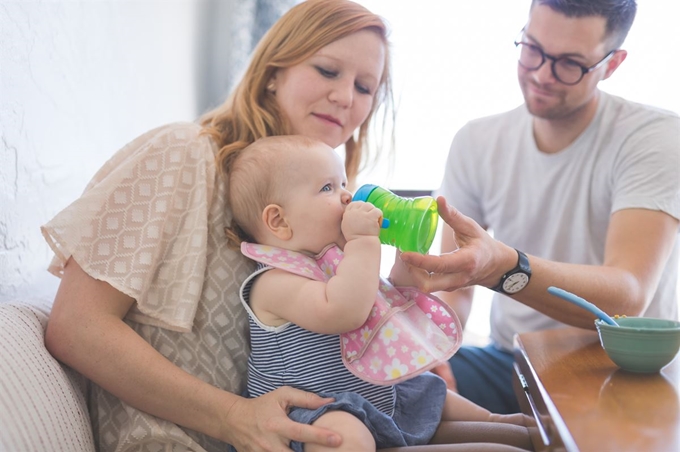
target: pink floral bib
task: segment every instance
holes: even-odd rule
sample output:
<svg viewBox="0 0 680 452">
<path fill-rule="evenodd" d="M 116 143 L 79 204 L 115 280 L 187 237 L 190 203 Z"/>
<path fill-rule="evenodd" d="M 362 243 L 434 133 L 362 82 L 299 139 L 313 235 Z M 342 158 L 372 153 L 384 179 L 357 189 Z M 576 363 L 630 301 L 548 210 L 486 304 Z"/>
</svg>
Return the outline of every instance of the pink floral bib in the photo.
<svg viewBox="0 0 680 452">
<path fill-rule="evenodd" d="M 449 359 L 460 347 L 462 340 L 462 327 L 456 314 L 445 302 L 432 295 L 425 294 L 412 287 L 393 287 L 387 280 L 380 278 L 380 289 L 369 317 L 360 328 L 340 335 L 343 362 L 350 371 L 361 379 L 375 384 L 390 385 L 409 379 Z M 243 242 L 241 247 L 242 253 L 255 261 L 318 281 L 329 281 L 343 257 L 343 252 L 335 245 L 329 246 L 314 258 L 296 252 L 274 247 Z"/>
</svg>

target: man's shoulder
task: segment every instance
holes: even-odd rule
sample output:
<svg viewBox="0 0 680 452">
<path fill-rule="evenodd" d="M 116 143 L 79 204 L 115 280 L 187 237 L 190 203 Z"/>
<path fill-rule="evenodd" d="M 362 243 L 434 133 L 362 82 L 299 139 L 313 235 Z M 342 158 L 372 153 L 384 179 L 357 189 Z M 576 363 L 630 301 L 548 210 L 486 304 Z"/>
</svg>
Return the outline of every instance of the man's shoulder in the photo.
<svg viewBox="0 0 680 452">
<path fill-rule="evenodd" d="M 492 126 L 505 125 L 509 123 L 515 123 L 529 117 L 528 112 L 524 104 L 522 104 L 510 110 L 486 116 L 473 119 L 466 124 L 471 127 L 488 127 Z"/>
<path fill-rule="evenodd" d="M 527 126 L 531 126 L 531 117 L 525 105 L 523 104 L 519 106 L 507 111 L 470 120 L 462 127 L 460 131 L 462 135 L 474 140 L 478 139 L 486 141 L 500 138 L 512 140 L 514 135 L 525 133 Z"/>
<path fill-rule="evenodd" d="M 630 121 L 645 120 L 668 120 L 674 122 L 680 120 L 678 113 L 659 107 L 634 101 L 618 96 L 604 92 L 601 92 L 603 100 L 607 103 L 609 110 L 613 112 L 619 121 L 632 120 Z"/>
</svg>

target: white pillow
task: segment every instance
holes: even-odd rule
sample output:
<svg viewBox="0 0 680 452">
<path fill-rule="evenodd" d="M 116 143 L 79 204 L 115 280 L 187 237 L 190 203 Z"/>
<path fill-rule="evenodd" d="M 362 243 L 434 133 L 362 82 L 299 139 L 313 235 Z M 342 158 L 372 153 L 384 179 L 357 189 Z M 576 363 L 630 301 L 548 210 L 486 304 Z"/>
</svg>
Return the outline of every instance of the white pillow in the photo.
<svg viewBox="0 0 680 452">
<path fill-rule="evenodd" d="M 85 396 L 86 380 L 74 371 L 62 365 L 49 354 L 44 345 L 44 333 L 50 309 L 50 302 L 33 300 L 29 301 L 13 301 L 0 303 L 0 451 L 95 451 Z"/>
</svg>

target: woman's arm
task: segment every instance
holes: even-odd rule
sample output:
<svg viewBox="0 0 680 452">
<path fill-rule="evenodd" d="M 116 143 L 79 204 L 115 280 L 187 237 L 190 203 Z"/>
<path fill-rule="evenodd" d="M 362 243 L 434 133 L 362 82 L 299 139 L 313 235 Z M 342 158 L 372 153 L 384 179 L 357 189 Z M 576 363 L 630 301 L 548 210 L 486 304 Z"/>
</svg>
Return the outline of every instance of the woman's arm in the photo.
<svg viewBox="0 0 680 452">
<path fill-rule="evenodd" d="M 331 446 L 340 444 L 341 439 L 337 434 L 325 429 L 298 424 L 288 419 L 287 410 L 292 406 L 315 408 L 329 401 L 311 394 L 285 387 L 257 399 L 246 399 L 219 389 L 187 373 L 165 358 L 121 320 L 135 301 L 106 283 L 90 277 L 73 259 L 68 259 L 46 330 L 46 346 L 52 354 L 128 404 L 143 411 L 232 444 L 239 450 L 287 450 L 287 444 L 291 439 Z"/>
</svg>

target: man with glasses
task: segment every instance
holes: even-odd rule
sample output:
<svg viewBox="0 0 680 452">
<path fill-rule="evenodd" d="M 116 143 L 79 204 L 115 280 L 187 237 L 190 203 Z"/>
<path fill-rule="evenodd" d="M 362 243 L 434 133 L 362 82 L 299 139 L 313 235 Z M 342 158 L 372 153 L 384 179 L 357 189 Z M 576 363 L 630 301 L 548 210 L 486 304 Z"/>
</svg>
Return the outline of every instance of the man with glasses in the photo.
<svg viewBox="0 0 680 452">
<path fill-rule="evenodd" d="M 428 272 L 413 270 L 426 290 L 435 290 L 456 309 L 463 323 L 468 318 L 475 284 L 495 290 L 491 313 L 491 345 L 481 348 L 463 347 L 449 362 L 460 394 L 496 413 L 520 411 L 512 387 L 512 342 L 514 334 L 568 325 L 594 329 L 594 317 L 577 307 L 547 293 L 548 286 L 556 286 L 583 297 L 610 314 L 677 319 L 678 311 L 677 291 L 679 246 L 677 238 L 680 214 L 680 118 L 675 114 L 625 100 L 598 90 L 598 83 L 612 76 L 628 55 L 621 47 L 636 13 L 635 0 L 532 0 L 528 22 L 514 43 L 518 51 L 518 79 L 525 101 L 522 106 L 502 114 L 471 121 L 454 136 L 444 178 L 438 193 L 450 204 L 439 201 L 440 214 L 446 223 L 440 257 L 403 253 L 402 260 Z M 446 364 L 438 373 L 450 372 Z"/>
</svg>

